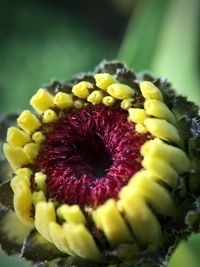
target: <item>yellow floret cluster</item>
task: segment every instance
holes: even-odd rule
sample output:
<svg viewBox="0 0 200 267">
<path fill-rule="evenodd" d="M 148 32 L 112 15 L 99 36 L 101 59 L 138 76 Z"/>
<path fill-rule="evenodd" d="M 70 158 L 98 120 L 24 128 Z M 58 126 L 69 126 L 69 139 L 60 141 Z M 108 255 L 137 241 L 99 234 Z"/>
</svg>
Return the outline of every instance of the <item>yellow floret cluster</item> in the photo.
<svg viewBox="0 0 200 267">
<path fill-rule="evenodd" d="M 134 122 L 136 131 L 141 134 L 149 132 L 154 138 L 143 145 L 140 152 L 143 158 L 142 163 L 143 169 L 130 178 L 129 183 L 119 192 L 119 200 L 110 199 L 95 209 L 88 207 L 85 211 L 93 220 L 97 228 L 103 232 L 111 247 L 136 240 L 139 246 L 158 247 L 162 241 L 162 231 L 159 221 L 153 211 L 160 215 L 172 217 L 176 209 L 176 204 L 167 189 L 161 185 L 160 181 L 172 188 L 177 188 L 179 181 L 179 174 L 190 170 L 190 162 L 182 147 L 181 139 L 176 124 L 176 120 L 173 114 L 164 102 L 161 91 L 153 83 L 146 81 L 140 82 L 140 90 L 145 100 L 143 108 L 132 108 L 131 104 L 134 100 L 135 90 L 129 86 L 118 82 L 115 77 L 107 73 L 99 73 L 94 75 L 96 83 L 82 81 L 73 86 L 71 95 L 60 91 L 54 96 L 44 89 L 39 89 L 37 93 L 31 98 L 30 103 L 38 114 L 36 115 L 27 110 L 23 111 L 17 120 L 19 127 L 9 127 L 7 135 L 7 142 L 4 146 L 4 152 L 15 174 L 11 181 L 11 187 L 14 193 L 14 205 L 15 213 L 22 222 L 31 228 L 35 227 L 44 238 L 55 245 L 60 251 L 72 255 L 77 255 L 85 259 L 98 260 L 102 258 L 101 252 L 87 226 L 85 214 L 78 205 L 58 205 L 47 199 L 47 187 L 46 183 L 47 175 L 41 171 L 34 173 L 31 167 L 46 137 L 41 128 L 43 123 L 54 123 L 68 110 L 74 108 L 80 108 L 87 103 L 95 105 L 101 103 L 109 107 L 113 105 L 118 101 L 122 109 L 127 110 L 127 118 L 130 122 Z M 32 191 L 31 184 L 33 178 L 36 189 Z"/>
</svg>

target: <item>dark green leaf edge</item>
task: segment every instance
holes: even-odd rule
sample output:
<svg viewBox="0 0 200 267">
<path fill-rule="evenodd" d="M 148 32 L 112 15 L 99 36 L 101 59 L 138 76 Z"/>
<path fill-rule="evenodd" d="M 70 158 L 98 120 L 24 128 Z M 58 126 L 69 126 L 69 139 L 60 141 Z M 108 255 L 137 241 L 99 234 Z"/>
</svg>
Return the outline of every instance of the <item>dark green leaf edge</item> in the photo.
<svg viewBox="0 0 200 267">
<path fill-rule="evenodd" d="M 0 185 L 0 203 L 3 207 L 14 210 L 13 203 L 13 192 L 10 186 L 10 180 L 9 180 L 7 181 L 6 181 L 1 184 Z"/>
</svg>

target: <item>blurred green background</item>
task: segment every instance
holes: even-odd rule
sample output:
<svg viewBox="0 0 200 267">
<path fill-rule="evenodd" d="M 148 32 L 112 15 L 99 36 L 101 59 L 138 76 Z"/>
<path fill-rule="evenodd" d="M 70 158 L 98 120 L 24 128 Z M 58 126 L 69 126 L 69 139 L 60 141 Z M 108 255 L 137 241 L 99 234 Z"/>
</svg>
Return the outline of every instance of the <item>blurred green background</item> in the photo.
<svg viewBox="0 0 200 267">
<path fill-rule="evenodd" d="M 200 0 L 105 0 L 98 1 L 88 0 L 56 0 L 4 1 L 0 0 L 0 114 L 19 111 L 27 107 L 30 98 L 36 90 L 54 80 L 67 80 L 77 73 L 90 71 L 103 59 L 119 59 L 127 63 L 127 65 L 137 71 L 147 70 L 155 75 L 168 77 L 178 92 L 187 96 L 192 100 L 200 104 L 199 46 Z M 193 235 L 187 242 L 183 241 L 172 257 L 168 267 L 200 267 L 200 235 Z M 0 253 L 0 267 L 19 266 L 30 266 L 23 262 L 16 257 L 7 257 L 4 253 Z"/>
</svg>

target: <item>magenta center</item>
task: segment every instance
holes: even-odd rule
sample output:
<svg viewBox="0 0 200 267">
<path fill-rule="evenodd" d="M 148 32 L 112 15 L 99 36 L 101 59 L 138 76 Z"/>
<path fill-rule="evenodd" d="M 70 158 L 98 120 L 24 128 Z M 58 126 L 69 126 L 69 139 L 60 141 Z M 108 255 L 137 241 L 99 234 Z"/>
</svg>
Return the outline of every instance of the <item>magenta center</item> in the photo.
<svg viewBox="0 0 200 267">
<path fill-rule="evenodd" d="M 43 147 L 36 160 L 36 169 L 45 172 L 48 177 L 47 182 L 49 197 L 57 200 L 62 203 L 73 204 L 78 204 L 81 206 L 90 206 L 95 207 L 103 203 L 110 198 L 117 199 L 120 189 L 127 184 L 132 175 L 141 169 L 140 146 L 148 139 L 148 135 L 141 135 L 136 132 L 134 123 L 126 121 L 128 113 L 117 107 L 106 107 L 102 105 L 90 105 L 80 110 L 74 110 L 66 114 L 66 116 L 53 125 L 50 131 L 46 136 L 46 140 L 43 144 Z"/>
</svg>

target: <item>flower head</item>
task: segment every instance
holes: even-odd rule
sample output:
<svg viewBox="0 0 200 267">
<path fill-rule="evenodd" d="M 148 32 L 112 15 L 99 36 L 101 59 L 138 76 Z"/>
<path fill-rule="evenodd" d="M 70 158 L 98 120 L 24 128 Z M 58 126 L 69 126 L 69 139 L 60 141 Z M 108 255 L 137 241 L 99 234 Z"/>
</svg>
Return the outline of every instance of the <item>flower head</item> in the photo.
<svg viewBox="0 0 200 267">
<path fill-rule="evenodd" d="M 17 119 L 18 127 L 8 127 L 6 142 L 3 146 L 4 153 L 12 169 L 12 179 L 2 184 L 1 189 L 2 217 L 3 233 L 7 237 L 7 231 L 11 231 L 15 246 L 14 250 L 7 248 L 9 238 L 1 239 L 2 247 L 11 254 L 21 250 L 20 244 L 25 239 L 21 252 L 23 257 L 36 262 L 53 260 L 56 266 L 72 266 L 75 261 L 78 267 L 85 264 L 93 266 L 105 266 L 111 263 L 117 266 L 139 266 L 143 264 L 160 264 L 168 257 L 171 246 L 196 228 L 198 221 L 198 205 L 196 198 L 199 192 L 199 184 L 195 183 L 198 177 L 199 145 L 200 126 L 197 107 L 182 97 L 177 97 L 168 83 L 161 79 L 156 80 L 147 75 L 136 75 L 127 69 L 120 63 L 102 63 L 93 75 L 84 75 L 68 83 L 61 84 L 56 82 L 44 89 L 39 89 L 29 102 L 36 113 L 24 110 Z M 14 235 L 13 223 L 22 231 Z M 38 258 L 34 256 L 37 246 L 41 248 Z"/>
</svg>

